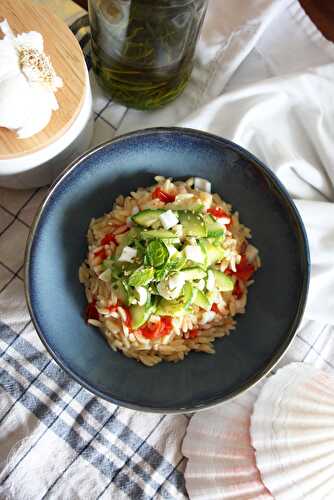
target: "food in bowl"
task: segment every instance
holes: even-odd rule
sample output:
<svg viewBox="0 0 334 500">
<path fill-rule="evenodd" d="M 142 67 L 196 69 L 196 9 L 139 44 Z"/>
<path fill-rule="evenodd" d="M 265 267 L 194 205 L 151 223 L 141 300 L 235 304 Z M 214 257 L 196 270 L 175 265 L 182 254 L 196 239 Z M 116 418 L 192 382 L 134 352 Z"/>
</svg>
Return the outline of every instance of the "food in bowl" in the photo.
<svg viewBox="0 0 334 500">
<path fill-rule="evenodd" d="M 253 274 L 261 265 L 257 249 L 247 241 L 251 236 L 250 229 L 239 223 L 239 214 L 217 194 L 211 194 L 211 182 L 201 178 L 191 178 L 186 181 L 175 181 L 158 176 L 154 185 L 131 192 L 129 196 L 117 196 L 112 211 L 97 219 L 92 219 L 87 234 L 89 248 L 87 258 L 80 267 L 79 278 L 84 285 L 87 299 L 86 318 L 88 323 L 99 328 L 113 350 L 119 350 L 128 357 L 133 358 L 150 367 L 163 360 L 176 362 L 182 360 L 191 350 L 214 354 L 213 340 L 229 334 L 235 327 L 235 316 L 245 312 L 248 286 L 253 283 Z"/>
</svg>

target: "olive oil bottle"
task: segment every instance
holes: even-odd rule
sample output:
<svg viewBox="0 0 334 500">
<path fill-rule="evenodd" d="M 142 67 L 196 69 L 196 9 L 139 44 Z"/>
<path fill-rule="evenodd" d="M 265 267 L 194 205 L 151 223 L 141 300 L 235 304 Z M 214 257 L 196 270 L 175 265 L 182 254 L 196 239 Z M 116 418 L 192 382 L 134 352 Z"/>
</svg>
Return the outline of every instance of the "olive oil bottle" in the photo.
<svg viewBox="0 0 334 500">
<path fill-rule="evenodd" d="M 100 84 L 110 95 L 115 100 L 129 107 L 146 110 L 158 108 L 165 105 L 177 97 L 184 89 L 191 75 L 196 44 L 207 6 L 207 0 L 89 0 L 89 12 L 91 29 L 92 59 L 94 71 Z"/>
</svg>

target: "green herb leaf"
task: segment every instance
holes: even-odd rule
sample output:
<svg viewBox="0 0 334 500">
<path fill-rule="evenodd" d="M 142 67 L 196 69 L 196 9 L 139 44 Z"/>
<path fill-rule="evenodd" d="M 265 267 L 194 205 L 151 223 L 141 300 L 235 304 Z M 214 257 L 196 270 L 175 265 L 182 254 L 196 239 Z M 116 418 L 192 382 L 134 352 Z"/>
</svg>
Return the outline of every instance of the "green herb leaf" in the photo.
<svg viewBox="0 0 334 500">
<path fill-rule="evenodd" d="M 156 240 L 152 240 L 147 247 L 146 253 L 149 263 L 155 268 L 160 268 L 165 265 L 168 260 L 169 254 L 168 250 L 166 246 L 162 241 Z"/>
<path fill-rule="evenodd" d="M 186 265 L 187 259 L 184 253 L 182 252 L 178 252 L 178 253 L 171 256 L 169 262 L 168 261 L 169 272 L 173 272 L 177 271 L 181 269 Z"/>
<path fill-rule="evenodd" d="M 141 266 L 131 274 L 131 275 L 128 282 L 130 286 L 136 287 L 139 286 L 144 286 L 148 284 L 153 279 L 154 275 L 154 271 L 153 267 L 146 267 Z"/>
</svg>

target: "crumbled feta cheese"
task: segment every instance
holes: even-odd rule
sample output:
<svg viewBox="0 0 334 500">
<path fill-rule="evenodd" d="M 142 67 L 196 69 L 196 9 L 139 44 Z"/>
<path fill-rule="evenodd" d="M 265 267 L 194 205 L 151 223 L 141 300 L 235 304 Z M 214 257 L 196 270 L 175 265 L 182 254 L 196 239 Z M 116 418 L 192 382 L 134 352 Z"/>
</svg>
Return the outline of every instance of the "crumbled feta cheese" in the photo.
<svg viewBox="0 0 334 500">
<path fill-rule="evenodd" d="M 142 286 L 139 286 L 135 288 L 138 295 L 138 305 L 141 306 L 146 304 L 148 296 L 148 293 L 146 288 Z"/>
<path fill-rule="evenodd" d="M 196 245 L 189 245 L 185 247 L 185 252 L 187 259 L 193 261 L 193 262 L 202 263 L 204 262 L 204 256 L 202 251 L 200 247 Z"/>
<path fill-rule="evenodd" d="M 133 262 L 133 259 L 136 257 L 137 253 L 137 249 L 132 248 L 128 246 L 125 246 L 123 249 L 121 254 L 118 260 L 122 262 Z"/>
<path fill-rule="evenodd" d="M 162 280 L 157 286 L 158 291 L 161 296 L 168 300 L 172 300 L 178 298 L 180 295 L 185 282 L 185 280 L 181 273 L 176 273 L 166 280 Z"/>
<path fill-rule="evenodd" d="M 215 287 L 215 279 L 214 274 L 210 269 L 207 274 L 206 287 L 208 291 L 213 291 Z"/>
<path fill-rule="evenodd" d="M 167 230 L 177 225 L 179 221 L 177 215 L 176 217 L 175 213 L 170 210 L 168 210 L 160 215 L 159 218 L 165 230 L 166 229 Z"/>
<path fill-rule="evenodd" d="M 215 319 L 216 315 L 216 313 L 212 311 L 207 311 L 203 313 L 202 319 L 199 323 L 203 325 L 209 323 Z"/>
<path fill-rule="evenodd" d="M 168 280 L 168 286 L 170 290 L 173 290 L 177 288 L 181 288 L 184 286 L 185 280 L 184 275 L 181 273 L 174 273 Z"/>
<path fill-rule="evenodd" d="M 205 179 L 201 178 L 195 177 L 194 182 L 194 188 L 199 190 L 204 191 L 208 193 L 211 193 L 211 183 Z"/>
<path fill-rule="evenodd" d="M 216 221 L 219 225 L 224 226 L 230 223 L 231 222 L 231 218 L 229 217 L 219 217 L 221 218 L 217 218 Z"/>
</svg>

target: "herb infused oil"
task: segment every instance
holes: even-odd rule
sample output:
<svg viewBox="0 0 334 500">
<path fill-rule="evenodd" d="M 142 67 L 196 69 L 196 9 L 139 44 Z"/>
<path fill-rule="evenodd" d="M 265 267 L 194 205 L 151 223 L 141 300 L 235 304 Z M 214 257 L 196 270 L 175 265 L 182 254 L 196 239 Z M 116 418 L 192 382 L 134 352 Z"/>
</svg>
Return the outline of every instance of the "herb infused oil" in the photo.
<svg viewBox="0 0 334 500">
<path fill-rule="evenodd" d="M 177 97 L 184 89 L 191 75 L 196 44 L 207 6 L 207 0 L 89 0 L 89 10 L 92 39 L 92 62 L 98 81 L 113 98 L 129 107 L 146 110 L 158 108 L 165 105 Z"/>
</svg>

